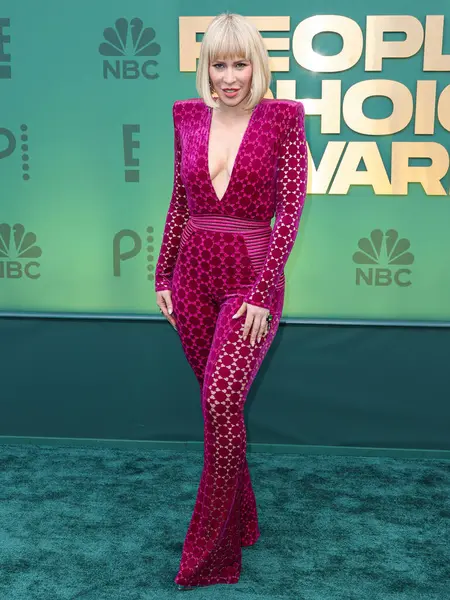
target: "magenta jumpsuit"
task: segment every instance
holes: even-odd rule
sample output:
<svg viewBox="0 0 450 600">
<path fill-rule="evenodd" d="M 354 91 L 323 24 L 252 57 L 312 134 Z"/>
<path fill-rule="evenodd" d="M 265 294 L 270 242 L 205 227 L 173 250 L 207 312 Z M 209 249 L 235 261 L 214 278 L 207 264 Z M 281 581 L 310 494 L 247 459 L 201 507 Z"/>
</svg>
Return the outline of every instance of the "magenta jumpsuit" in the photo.
<svg viewBox="0 0 450 600">
<path fill-rule="evenodd" d="M 155 274 L 155 291 L 172 290 L 173 314 L 184 353 L 200 385 L 204 430 L 204 463 L 194 508 L 184 543 L 179 570 L 174 582 L 184 585 L 204 586 L 221 583 L 238 583 L 241 569 L 241 547 L 253 545 L 260 535 L 255 498 L 246 457 L 246 432 L 244 422 L 244 405 L 251 385 L 277 331 L 283 307 L 285 284 L 284 267 L 296 239 L 307 187 L 307 150 L 304 128 L 304 108 L 301 101 L 262 99 L 253 111 L 239 149 L 225 195 L 219 200 L 212 183 L 208 168 L 208 148 L 212 111 L 199 97 L 175 102 L 173 108 L 174 130 L 174 183 Z M 249 333 L 244 342 L 242 335 L 246 314 L 232 320 L 243 302 L 270 310 L 273 316 L 269 333 L 251 346 Z M 271 219 L 275 214 L 275 223 L 271 229 Z"/>
</svg>

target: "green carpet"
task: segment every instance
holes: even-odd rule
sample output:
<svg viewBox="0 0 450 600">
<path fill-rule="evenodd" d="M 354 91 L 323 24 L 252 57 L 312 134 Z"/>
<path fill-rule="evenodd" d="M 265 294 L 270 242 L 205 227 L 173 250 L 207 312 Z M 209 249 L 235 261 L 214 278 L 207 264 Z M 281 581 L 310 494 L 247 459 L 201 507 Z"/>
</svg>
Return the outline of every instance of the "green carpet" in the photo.
<svg viewBox="0 0 450 600">
<path fill-rule="evenodd" d="M 450 462 L 443 460 L 249 453 L 248 460 L 258 505 L 261 535 L 256 545 L 242 550 L 243 566 L 239 584 L 217 585 L 186 592 L 177 591 L 173 582 L 179 563 L 183 541 L 191 515 L 203 462 L 202 452 L 159 450 L 147 452 L 130 449 L 20 445 L 0 445 L 0 600 L 133 600 L 181 598 L 217 598 L 319 600 L 450 600 Z"/>
</svg>

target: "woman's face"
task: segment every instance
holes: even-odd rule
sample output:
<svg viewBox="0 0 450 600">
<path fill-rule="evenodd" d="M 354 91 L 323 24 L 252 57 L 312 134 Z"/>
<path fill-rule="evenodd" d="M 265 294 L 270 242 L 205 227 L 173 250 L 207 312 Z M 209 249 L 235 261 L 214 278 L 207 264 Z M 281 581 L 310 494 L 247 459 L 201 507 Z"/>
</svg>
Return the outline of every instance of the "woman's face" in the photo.
<svg viewBox="0 0 450 600">
<path fill-rule="evenodd" d="M 211 63 L 209 69 L 209 74 L 212 85 L 219 98 L 219 101 L 228 106 L 237 106 L 243 101 L 250 92 L 252 76 L 252 66 L 250 61 L 244 58 L 237 57 L 225 59 L 217 60 Z"/>
</svg>

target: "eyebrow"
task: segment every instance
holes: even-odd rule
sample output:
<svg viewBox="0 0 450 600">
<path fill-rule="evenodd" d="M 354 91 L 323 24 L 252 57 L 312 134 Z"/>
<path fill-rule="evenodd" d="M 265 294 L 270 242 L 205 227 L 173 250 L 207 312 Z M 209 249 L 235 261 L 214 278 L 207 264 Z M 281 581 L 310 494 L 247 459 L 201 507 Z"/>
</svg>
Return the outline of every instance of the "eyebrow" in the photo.
<svg viewBox="0 0 450 600">
<path fill-rule="evenodd" d="M 235 64 L 241 62 L 248 62 L 249 60 L 250 59 L 243 58 L 232 62 Z M 225 60 L 224 60 L 217 59 L 212 62 L 225 62 Z"/>
</svg>

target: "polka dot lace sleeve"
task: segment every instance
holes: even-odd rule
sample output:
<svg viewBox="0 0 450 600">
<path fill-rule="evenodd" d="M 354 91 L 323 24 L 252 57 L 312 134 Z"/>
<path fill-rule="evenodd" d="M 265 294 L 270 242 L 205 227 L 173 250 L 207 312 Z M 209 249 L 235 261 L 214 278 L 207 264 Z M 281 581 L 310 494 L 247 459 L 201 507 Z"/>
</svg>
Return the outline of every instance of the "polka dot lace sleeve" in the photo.
<svg viewBox="0 0 450 600">
<path fill-rule="evenodd" d="M 303 209 L 306 194 L 307 182 L 307 150 L 304 125 L 304 108 L 302 103 L 298 101 L 297 105 L 288 105 L 289 112 L 287 126 L 287 132 L 280 148 L 277 171 L 275 222 L 272 231 L 266 258 L 263 267 L 249 293 L 244 297 L 244 301 L 250 304 L 265 308 L 270 308 L 271 300 L 275 290 L 277 282 L 282 273 L 297 236 L 301 214 Z"/>
<path fill-rule="evenodd" d="M 186 189 L 181 179 L 181 157 L 182 151 L 179 130 L 178 131 L 177 102 L 175 102 L 173 106 L 174 138 L 174 175 L 173 190 L 165 223 L 160 252 L 155 271 L 155 291 L 171 289 L 171 283 L 173 272 L 176 262 L 183 230 L 189 218 L 189 214 Z"/>
</svg>

